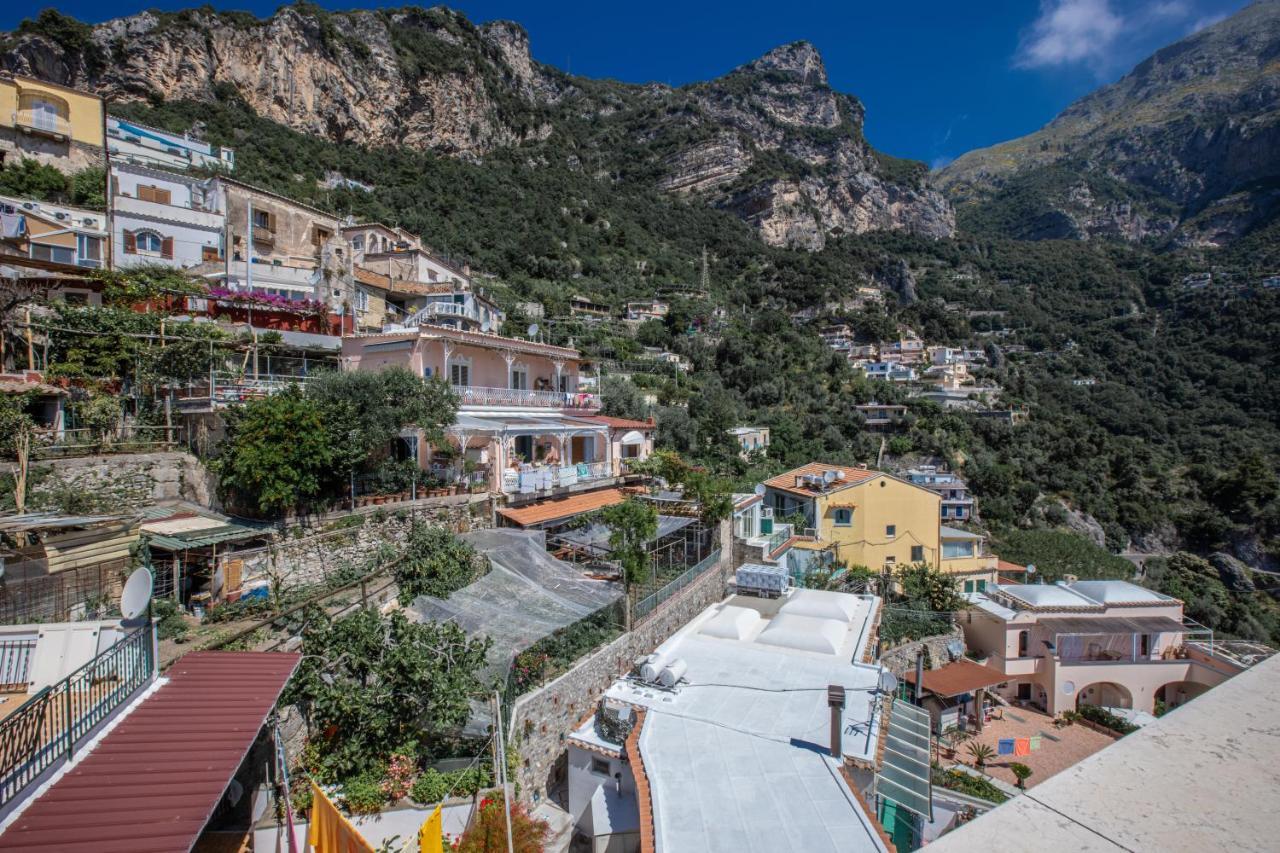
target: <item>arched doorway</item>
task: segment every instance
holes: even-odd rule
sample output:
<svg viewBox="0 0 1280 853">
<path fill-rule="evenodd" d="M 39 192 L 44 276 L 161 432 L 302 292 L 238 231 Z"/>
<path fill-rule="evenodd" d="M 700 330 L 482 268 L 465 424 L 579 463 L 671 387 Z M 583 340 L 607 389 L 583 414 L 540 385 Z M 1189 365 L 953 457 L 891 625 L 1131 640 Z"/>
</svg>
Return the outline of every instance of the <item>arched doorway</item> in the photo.
<svg viewBox="0 0 1280 853">
<path fill-rule="evenodd" d="M 1163 702 L 1165 709 L 1172 709 L 1180 706 L 1202 694 L 1210 688 L 1206 685 L 1194 682 L 1182 681 L 1178 682 L 1172 682 L 1161 687 L 1155 692 L 1155 699 L 1157 703 Z"/>
<path fill-rule="evenodd" d="M 1095 705 L 1104 707 L 1129 709 L 1133 707 L 1132 696 L 1127 688 L 1122 685 L 1112 682 L 1096 682 L 1083 688 L 1077 693 L 1076 700 L 1077 709 L 1082 705 Z"/>
</svg>

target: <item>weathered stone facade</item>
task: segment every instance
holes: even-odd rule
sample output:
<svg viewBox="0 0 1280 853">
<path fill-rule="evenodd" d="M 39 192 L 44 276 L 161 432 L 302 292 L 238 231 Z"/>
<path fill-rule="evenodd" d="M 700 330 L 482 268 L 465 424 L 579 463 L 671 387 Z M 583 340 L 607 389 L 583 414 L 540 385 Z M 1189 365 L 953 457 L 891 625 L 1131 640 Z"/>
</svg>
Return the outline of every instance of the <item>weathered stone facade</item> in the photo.
<svg viewBox="0 0 1280 853">
<path fill-rule="evenodd" d="M 948 648 L 949 644 L 959 641 L 961 649 L 964 645 L 963 630 L 957 624 L 950 632 L 918 640 L 913 640 L 881 653 L 879 662 L 901 679 L 905 673 L 914 669 L 917 652 L 923 646 L 926 650 L 926 669 L 936 669 L 952 661 Z"/>
<path fill-rule="evenodd" d="M 522 798 L 535 802 L 545 798 L 549 789 L 554 789 L 564 773 L 565 739 L 587 714 L 593 712 L 598 698 L 616 678 L 630 670 L 635 659 L 649 653 L 708 606 L 723 599 L 735 565 L 730 548 L 723 548 L 718 565 L 659 607 L 629 632 L 584 658 L 571 670 L 539 689 L 520 697 L 508 712 L 510 740 L 519 747 L 521 762 L 518 777 Z M 732 534 L 726 521 L 721 526 L 721 542 L 731 542 Z"/>
<path fill-rule="evenodd" d="M 179 451 L 135 454 L 122 454 L 43 460 L 32 462 L 31 486 L 28 495 L 28 507 L 37 508 L 54 505 L 58 494 L 71 491 L 92 495 L 106 508 L 119 511 L 168 500 L 186 500 L 206 506 L 216 505 L 216 481 L 195 455 Z M 7 463 L 3 469 L 7 474 L 13 471 L 13 463 Z"/>
</svg>

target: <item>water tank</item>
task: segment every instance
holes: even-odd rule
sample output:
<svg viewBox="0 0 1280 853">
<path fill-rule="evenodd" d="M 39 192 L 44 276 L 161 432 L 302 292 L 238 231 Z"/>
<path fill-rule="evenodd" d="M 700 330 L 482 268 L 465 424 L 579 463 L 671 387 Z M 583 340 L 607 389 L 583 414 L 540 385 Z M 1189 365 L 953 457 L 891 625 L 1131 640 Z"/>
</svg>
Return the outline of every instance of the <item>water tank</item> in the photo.
<svg viewBox="0 0 1280 853">
<path fill-rule="evenodd" d="M 640 676 L 643 681 L 647 683 L 657 683 L 661 673 L 668 663 L 669 657 L 663 652 L 653 652 L 647 659 L 640 669 Z"/>
<path fill-rule="evenodd" d="M 676 686 L 686 673 L 687 669 L 687 663 L 682 659 L 674 660 L 662 670 L 658 677 L 658 682 L 662 687 L 672 688 Z"/>
</svg>

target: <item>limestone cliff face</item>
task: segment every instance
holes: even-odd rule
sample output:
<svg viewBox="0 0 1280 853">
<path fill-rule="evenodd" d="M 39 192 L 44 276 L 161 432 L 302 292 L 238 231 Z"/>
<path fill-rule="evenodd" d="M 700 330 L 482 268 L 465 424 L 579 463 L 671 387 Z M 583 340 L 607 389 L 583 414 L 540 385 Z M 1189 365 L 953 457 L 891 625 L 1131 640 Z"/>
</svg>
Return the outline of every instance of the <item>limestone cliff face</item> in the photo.
<svg viewBox="0 0 1280 853">
<path fill-rule="evenodd" d="M 1221 22 L 1158 51 L 1117 82 L 1080 99 L 1037 133 L 967 154 L 941 170 L 936 178 L 971 224 L 984 224 L 1021 238 L 1074 238 L 1107 237 L 1133 241 L 1166 240 L 1178 245 L 1221 245 L 1234 239 L 1280 209 L 1280 0 L 1260 0 Z"/>
<path fill-rule="evenodd" d="M 249 15 L 198 10 L 175 13 L 148 12 L 84 28 L 82 39 L 67 39 L 67 27 L 29 27 L 0 38 L 0 67 L 97 92 L 115 101 L 196 100 L 239 97 L 260 115 L 302 132 L 373 147 L 397 144 L 477 161 L 505 146 L 536 145 L 556 133 L 573 151 L 561 160 L 591 166 L 600 180 L 639 180 L 665 191 L 696 196 L 747 219 L 767 243 L 819 250 L 832 235 L 896 228 L 931 236 L 951 235 L 955 221 L 948 202 L 929 186 L 923 166 L 878 155 L 862 137 L 863 107 L 856 98 L 831 90 L 821 58 L 809 43 L 787 44 L 715 81 L 676 89 L 577 79 L 532 60 L 527 35 L 518 25 L 500 21 L 478 26 L 444 7 L 335 13 L 291 5 L 262 21 Z M 531 164 L 554 162 L 557 156 L 531 150 Z"/>
</svg>

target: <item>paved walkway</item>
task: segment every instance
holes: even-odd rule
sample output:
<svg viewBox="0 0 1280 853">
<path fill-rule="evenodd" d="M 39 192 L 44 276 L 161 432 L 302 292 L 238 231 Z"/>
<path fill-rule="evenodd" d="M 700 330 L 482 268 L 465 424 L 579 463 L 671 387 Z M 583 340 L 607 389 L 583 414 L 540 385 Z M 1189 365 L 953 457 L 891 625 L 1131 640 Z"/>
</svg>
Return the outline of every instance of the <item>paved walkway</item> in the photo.
<svg viewBox="0 0 1280 853">
<path fill-rule="evenodd" d="M 1053 718 L 1031 709 L 1005 707 L 1003 720 L 994 720 L 986 724 L 981 734 L 975 735 L 971 742 L 984 743 L 996 751 L 999 739 L 1025 737 L 1038 734 L 1042 736 L 1042 748 L 1026 756 L 996 755 L 987 764 L 985 771 L 988 775 L 1009 783 L 1016 783 L 1016 778 L 1007 765 L 1020 761 L 1033 770 L 1025 785 L 1030 788 L 1113 743 L 1115 739 L 1078 724 L 1069 725 L 1060 729 L 1053 726 Z M 966 743 L 958 749 L 956 759 L 972 766 L 973 760 Z"/>
</svg>

